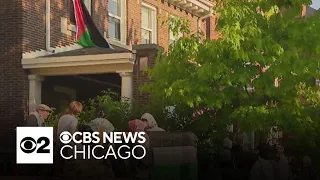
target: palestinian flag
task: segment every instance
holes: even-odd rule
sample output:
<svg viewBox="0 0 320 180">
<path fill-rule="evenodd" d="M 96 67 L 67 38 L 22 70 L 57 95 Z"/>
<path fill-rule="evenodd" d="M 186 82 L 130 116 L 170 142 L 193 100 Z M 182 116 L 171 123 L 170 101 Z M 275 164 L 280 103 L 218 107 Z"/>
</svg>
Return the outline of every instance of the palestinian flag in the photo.
<svg viewBox="0 0 320 180">
<path fill-rule="evenodd" d="M 75 18 L 76 22 L 76 29 L 77 27 L 76 35 L 77 43 L 82 46 L 85 47 L 96 47 L 109 48 L 113 49 L 112 47 L 105 39 L 101 34 L 94 23 L 89 12 L 84 3 L 83 0 L 73 0 Z"/>
</svg>

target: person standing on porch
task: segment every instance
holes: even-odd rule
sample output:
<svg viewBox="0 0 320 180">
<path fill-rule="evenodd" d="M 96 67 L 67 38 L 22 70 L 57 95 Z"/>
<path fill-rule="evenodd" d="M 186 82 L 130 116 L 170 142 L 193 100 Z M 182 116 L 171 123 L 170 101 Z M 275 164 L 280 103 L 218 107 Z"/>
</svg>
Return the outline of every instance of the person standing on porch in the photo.
<svg viewBox="0 0 320 180">
<path fill-rule="evenodd" d="M 52 109 L 48 106 L 44 104 L 40 104 L 36 109 L 36 111 L 30 113 L 25 122 L 25 126 L 30 127 L 41 127 L 45 126 L 45 121 L 48 117 L 50 113 L 51 111 L 52 113 Z"/>
<path fill-rule="evenodd" d="M 70 103 L 67 113 L 66 113 L 59 119 L 58 126 L 57 134 L 59 137 L 61 133 L 65 131 L 67 131 L 71 133 L 72 134 L 76 132 L 78 123 L 77 115 L 82 112 L 83 108 L 83 106 L 80 102 L 76 101 Z"/>
<path fill-rule="evenodd" d="M 50 107 L 44 104 L 39 104 L 41 105 L 38 105 L 35 111 L 30 113 L 26 120 L 25 121 L 24 125 L 27 127 L 44 127 L 45 125 L 45 121 L 48 117 L 50 113 L 52 110 Z M 45 166 L 33 165 L 35 166 L 30 166 L 27 168 L 28 170 L 29 175 L 33 175 L 37 176 L 41 174 L 45 173 L 44 170 L 49 171 L 49 169 L 43 168 L 47 166 Z"/>
<path fill-rule="evenodd" d="M 80 113 L 81 113 L 83 109 L 83 105 L 79 102 L 78 101 L 74 101 L 70 103 L 67 113 L 65 114 L 60 118 L 58 123 L 57 138 L 58 139 L 59 139 L 60 134 L 65 131 L 69 132 L 71 135 L 75 133 L 77 130 L 78 120 L 76 116 Z M 60 174 L 60 176 L 63 172 L 63 168 L 65 164 L 65 160 L 61 157 L 60 152 L 61 146 L 63 145 L 59 140 L 57 141 L 56 148 L 56 159 L 55 172 L 57 175 Z M 70 153 L 67 148 L 66 151 L 61 152 L 65 155 L 65 156 Z"/>
</svg>

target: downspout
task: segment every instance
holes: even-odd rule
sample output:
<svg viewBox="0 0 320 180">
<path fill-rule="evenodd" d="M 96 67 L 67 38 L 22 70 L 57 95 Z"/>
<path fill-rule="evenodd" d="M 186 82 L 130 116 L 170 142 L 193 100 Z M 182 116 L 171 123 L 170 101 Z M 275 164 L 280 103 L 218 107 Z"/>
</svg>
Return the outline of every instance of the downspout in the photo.
<svg viewBox="0 0 320 180">
<path fill-rule="evenodd" d="M 50 0 L 46 0 L 46 16 L 45 14 L 46 18 L 46 48 L 47 52 L 52 53 L 56 52 L 55 51 L 52 47 L 51 49 L 51 44 L 50 39 L 51 41 L 50 32 L 50 23 L 51 25 L 50 20 L 51 20 L 50 17 L 51 19 L 50 14 L 51 10 L 50 9 Z"/>
<path fill-rule="evenodd" d="M 213 7 L 210 7 L 210 9 L 209 13 L 203 16 L 198 18 L 197 27 L 198 31 L 202 30 L 201 29 L 201 21 L 208 18 L 213 16 Z"/>
</svg>

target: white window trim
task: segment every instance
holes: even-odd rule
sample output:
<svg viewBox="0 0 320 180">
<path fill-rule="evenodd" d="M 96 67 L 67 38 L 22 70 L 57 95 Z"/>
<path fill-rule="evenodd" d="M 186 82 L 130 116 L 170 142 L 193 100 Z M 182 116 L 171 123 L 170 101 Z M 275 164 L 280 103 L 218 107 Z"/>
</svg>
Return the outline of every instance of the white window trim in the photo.
<svg viewBox="0 0 320 180">
<path fill-rule="evenodd" d="M 106 40 L 112 45 L 117 46 L 122 48 L 127 49 L 131 51 L 132 49 L 133 48 L 127 45 L 126 44 L 126 43 L 121 42 L 112 38 L 109 38 L 106 31 L 104 31 L 104 35 L 103 35 Z"/>
<path fill-rule="evenodd" d="M 71 31 L 76 32 L 76 25 L 74 24 L 68 24 L 68 25 L 67 29 Z M 92 0 L 84 0 L 88 2 L 84 4 L 86 5 L 88 3 L 89 8 L 88 6 L 87 8 L 91 16 L 91 12 L 92 8 L 91 9 L 92 5 Z"/>
<path fill-rule="evenodd" d="M 144 27 L 141 25 L 141 28 L 152 32 L 152 36 L 151 43 L 156 44 L 157 42 L 157 19 L 156 17 L 157 13 L 157 9 L 154 7 L 150 5 L 143 2 L 142 1 L 141 6 L 149 9 L 152 11 L 151 16 L 151 21 L 152 29 L 151 29 Z"/>
<path fill-rule="evenodd" d="M 120 20 L 120 41 L 117 39 L 108 36 L 105 38 L 108 38 L 113 41 L 118 42 L 122 44 L 126 45 L 127 36 L 126 21 L 126 0 L 120 0 L 120 3 L 121 17 L 115 15 L 111 13 L 108 13 L 108 16 L 115 18 L 119 20 Z"/>
</svg>

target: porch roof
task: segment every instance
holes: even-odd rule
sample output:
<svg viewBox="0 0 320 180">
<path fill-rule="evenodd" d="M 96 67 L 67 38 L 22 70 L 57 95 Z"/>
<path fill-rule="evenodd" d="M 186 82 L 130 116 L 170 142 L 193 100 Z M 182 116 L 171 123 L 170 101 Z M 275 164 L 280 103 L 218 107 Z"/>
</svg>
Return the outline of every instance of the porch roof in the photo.
<svg viewBox="0 0 320 180">
<path fill-rule="evenodd" d="M 83 48 L 69 51 L 53 54 L 41 57 L 57 57 L 70 56 L 74 56 L 91 55 L 99 55 L 104 54 L 121 53 L 125 53 L 132 52 L 128 49 L 122 48 L 117 46 L 113 46 L 114 48 L 115 49 L 103 48 L 97 47 L 87 48 Z"/>
<path fill-rule="evenodd" d="M 32 74 L 47 76 L 64 75 L 91 74 L 109 73 L 122 72 L 132 72 L 135 59 L 135 52 L 130 50 L 114 46 L 114 49 L 100 48 L 96 47 L 92 48 L 84 48 L 63 52 L 58 53 L 45 56 L 28 59 L 22 59 L 22 67 L 27 70 Z"/>
<path fill-rule="evenodd" d="M 196 16 L 201 17 L 210 14 L 214 5 L 213 6 L 212 0 L 166 0 L 167 2 L 188 12 Z"/>
</svg>

